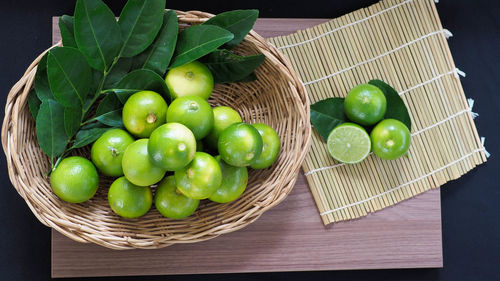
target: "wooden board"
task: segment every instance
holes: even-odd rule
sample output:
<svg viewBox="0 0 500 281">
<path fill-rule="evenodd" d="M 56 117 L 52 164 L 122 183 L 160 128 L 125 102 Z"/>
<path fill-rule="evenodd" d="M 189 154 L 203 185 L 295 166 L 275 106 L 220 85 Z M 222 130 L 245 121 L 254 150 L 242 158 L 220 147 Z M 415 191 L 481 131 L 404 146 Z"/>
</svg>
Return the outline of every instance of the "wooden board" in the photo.
<svg viewBox="0 0 500 281">
<path fill-rule="evenodd" d="M 327 227 L 323 226 L 312 197 L 303 175 L 299 175 L 295 188 L 286 200 L 276 207 L 263 214 L 256 222 L 241 230 L 202 243 L 177 245 L 157 250 L 144 250 L 114 251 L 92 244 L 83 244 L 75 242 L 52 230 L 52 277 L 114 276 L 254 272 L 363 269 L 442 267 L 441 212 L 439 190 L 432 190 L 399 204 L 358 220 L 333 224 Z M 264 36 L 268 37 L 287 34 L 324 22 L 324 19 L 259 19 L 255 29 Z M 54 41 L 59 39 L 57 24 L 54 24 Z"/>
</svg>

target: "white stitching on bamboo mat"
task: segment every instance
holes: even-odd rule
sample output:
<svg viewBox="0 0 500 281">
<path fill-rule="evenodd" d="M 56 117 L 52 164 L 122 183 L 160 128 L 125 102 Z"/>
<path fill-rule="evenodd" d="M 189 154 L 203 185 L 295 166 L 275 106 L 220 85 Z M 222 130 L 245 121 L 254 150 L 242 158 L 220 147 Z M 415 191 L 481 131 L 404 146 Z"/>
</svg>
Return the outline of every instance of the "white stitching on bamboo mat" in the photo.
<svg viewBox="0 0 500 281">
<path fill-rule="evenodd" d="M 425 85 L 433 82 L 447 75 L 454 74 L 454 75 L 458 79 L 460 74 L 463 78 L 464 77 L 467 75 L 465 73 L 457 68 L 456 68 L 448 72 L 440 74 L 433 78 L 418 84 L 407 89 L 399 93 L 400 96 L 415 89 Z"/>
<path fill-rule="evenodd" d="M 398 7 L 404 5 L 408 3 L 413 2 L 413 0 L 407 0 L 403 2 L 390 7 L 373 14 L 365 18 L 361 19 L 340 27 L 336 28 L 307 40 L 279 47 L 277 48 L 280 50 L 288 48 L 294 47 L 305 44 L 311 42 L 335 32 L 346 28 L 357 24 L 368 20 L 374 17 L 382 14 Z"/>
<path fill-rule="evenodd" d="M 482 151 L 486 151 L 484 147 L 477 149 L 470 153 L 441 167 L 426 174 L 413 180 L 395 187 L 376 195 L 366 199 L 353 203 L 334 209 L 323 212 L 319 215 L 323 216 L 337 211 L 358 205 L 369 201 L 376 198 L 380 197 L 397 190 L 403 187 L 419 181 L 425 178 L 445 169 L 455 164 L 456 164 L 478 152 Z"/>
<path fill-rule="evenodd" d="M 304 86 L 319 82 L 323 80 L 328 79 L 339 74 L 357 67 L 374 61 L 397 51 L 417 42 L 424 39 L 432 36 L 438 34 L 444 33 L 446 38 L 452 37 L 454 35 L 450 31 L 446 29 L 435 31 L 422 36 L 406 43 L 391 50 L 381 54 L 377 56 L 362 62 L 353 65 L 346 68 L 317 79 L 303 83 Z"/>
</svg>

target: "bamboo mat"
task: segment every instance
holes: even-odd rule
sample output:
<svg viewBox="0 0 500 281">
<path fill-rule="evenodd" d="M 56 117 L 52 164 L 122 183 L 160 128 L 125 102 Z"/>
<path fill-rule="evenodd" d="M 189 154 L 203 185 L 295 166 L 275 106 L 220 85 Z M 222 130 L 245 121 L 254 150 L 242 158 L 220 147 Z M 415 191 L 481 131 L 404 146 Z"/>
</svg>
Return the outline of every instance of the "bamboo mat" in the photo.
<svg viewBox="0 0 500 281">
<path fill-rule="evenodd" d="M 330 97 L 344 97 L 351 88 L 358 84 L 367 82 L 372 79 L 381 79 L 393 86 L 400 94 L 408 107 L 412 122 L 412 142 L 409 152 L 410 157 L 391 161 L 382 160 L 372 155 L 360 164 L 346 165 L 337 162 L 329 156 L 325 143 L 315 131 L 312 137 L 312 146 L 303 165 L 303 169 L 324 224 L 358 218 L 400 202 L 459 177 L 486 160 L 487 153 L 477 132 L 473 119 L 477 114 L 472 112 L 473 99 L 466 99 L 458 75 L 466 76 L 454 64 L 446 39 L 453 34 L 441 26 L 434 2 L 430 0 L 408 0 L 404 1 L 386 0 L 309 29 L 286 36 L 276 37 L 269 40 L 288 57 L 304 84 L 312 103 Z"/>
</svg>

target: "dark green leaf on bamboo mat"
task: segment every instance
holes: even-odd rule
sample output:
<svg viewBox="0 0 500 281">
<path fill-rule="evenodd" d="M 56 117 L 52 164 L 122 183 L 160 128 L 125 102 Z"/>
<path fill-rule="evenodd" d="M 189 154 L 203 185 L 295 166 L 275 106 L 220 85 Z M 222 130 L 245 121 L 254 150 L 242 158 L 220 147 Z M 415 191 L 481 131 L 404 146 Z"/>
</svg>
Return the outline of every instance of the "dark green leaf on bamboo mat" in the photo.
<svg viewBox="0 0 500 281">
<path fill-rule="evenodd" d="M 154 72 L 150 70 L 144 69 L 139 69 L 131 72 L 124 77 L 117 83 L 116 88 L 112 89 L 106 91 L 115 93 L 119 100 L 124 104 L 128 97 L 134 93 L 144 90 L 150 90 L 160 94 L 165 98 L 169 97 L 168 96 L 168 91 L 167 87 L 163 78 Z"/>
<path fill-rule="evenodd" d="M 47 99 L 54 99 L 54 96 L 50 88 L 50 87 L 47 75 L 47 58 L 48 54 L 47 52 L 40 60 L 37 67 L 37 71 L 35 75 L 34 83 L 34 87 L 36 92 L 36 94 L 40 101 L 43 101 Z"/>
<path fill-rule="evenodd" d="M 115 127 L 123 127 L 122 114 L 122 109 L 120 108 L 121 109 L 114 110 L 101 115 L 96 117 L 97 120 L 101 123 L 108 126 Z"/>
<path fill-rule="evenodd" d="M 38 98 L 34 89 L 32 89 L 28 95 L 28 106 L 31 114 L 35 120 L 37 116 L 41 103 L 40 99 Z"/>
<path fill-rule="evenodd" d="M 222 28 L 212 25 L 198 25 L 196 26 L 191 26 L 182 31 L 179 35 L 173 60 L 169 68 L 180 66 L 198 59 L 216 50 L 217 48 L 233 39 L 234 35 L 230 32 Z"/>
<path fill-rule="evenodd" d="M 77 46 L 74 35 L 74 19 L 72 16 L 64 15 L 59 18 L 59 22 L 58 25 L 60 30 L 63 46 L 68 47 L 72 47 L 77 48 Z"/>
<path fill-rule="evenodd" d="M 155 41 L 143 52 L 134 58 L 134 68 L 143 68 L 152 70 L 162 76 L 166 71 L 174 52 L 177 40 L 178 30 L 178 22 L 176 13 L 172 10 L 168 10 L 164 15 L 162 26 Z"/>
<path fill-rule="evenodd" d="M 219 14 L 211 18 L 204 23 L 204 25 L 215 25 L 225 29 L 229 31 L 234 34 L 234 38 L 230 41 L 223 45 L 227 48 L 232 48 L 239 44 L 244 38 L 252 28 L 259 15 L 259 10 L 234 10 Z"/>
<path fill-rule="evenodd" d="M 108 6 L 100 0 L 78 0 L 75 7 L 74 24 L 74 30 L 75 40 L 80 50 L 93 68 L 103 71 L 111 65 L 114 59 L 118 54 L 122 45 L 122 41 L 120 29 L 116 20 L 115 16 Z"/>
<path fill-rule="evenodd" d="M 344 111 L 344 98 L 328 98 L 311 105 L 311 122 L 315 129 L 326 142 L 330 133 L 335 127 L 347 121 Z"/>
<path fill-rule="evenodd" d="M 132 57 L 144 51 L 153 41 L 157 35 L 162 25 L 166 0 L 128 0 L 120 15 L 118 23 L 120 28 L 123 40 L 123 44 L 121 52 L 121 57 Z"/>
<path fill-rule="evenodd" d="M 202 61 L 211 71 L 214 77 L 214 81 L 217 83 L 227 83 L 240 81 L 251 74 L 265 59 L 265 56 L 261 54 L 243 57 L 235 54 L 228 50 L 216 50 L 203 58 Z"/>
<path fill-rule="evenodd" d="M 38 112 L 36 120 L 36 132 L 38 143 L 43 152 L 52 158 L 56 157 L 64 152 L 68 139 L 65 131 L 64 120 L 64 107 L 55 100 L 48 99 L 43 101 Z"/>
<path fill-rule="evenodd" d="M 388 119 L 390 118 L 398 120 L 405 124 L 411 132 L 411 120 L 406 106 L 404 102 L 396 90 L 386 83 L 380 80 L 372 80 L 368 83 L 379 88 L 384 94 L 386 98 L 387 104 L 387 109 L 385 114 L 384 119 Z"/>
<path fill-rule="evenodd" d="M 93 81 L 91 69 L 84 57 L 78 49 L 67 47 L 55 47 L 49 51 L 47 62 L 47 71 L 50 88 L 56 100 L 64 106 L 67 107 L 83 106 L 85 98 L 89 91 Z"/>
<path fill-rule="evenodd" d="M 131 58 L 120 58 L 111 70 L 107 76 L 104 84 L 104 88 L 111 88 L 115 86 L 117 82 L 119 82 L 130 70 L 132 66 L 132 63 L 133 59 Z"/>
<path fill-rule="evenodd" d="M 80 107 L 65 107 L 64 110 L 64 126 L 68 139 L 70 139 L 76 134 L 80 127 L 82 119 L 82 113 L 83 115 L 82 108 Z"/>
<path fill-rule="evenodd" d="M 81 129 L 76 135 L 75 141 L 72 147 L 73 148 L 78 148 L 83 147 L 93 142 L 99 138 L 105 132 L 111 128 L 108 127 L 96 127 L 98 128 L 85 129 Z"/>
</svg>

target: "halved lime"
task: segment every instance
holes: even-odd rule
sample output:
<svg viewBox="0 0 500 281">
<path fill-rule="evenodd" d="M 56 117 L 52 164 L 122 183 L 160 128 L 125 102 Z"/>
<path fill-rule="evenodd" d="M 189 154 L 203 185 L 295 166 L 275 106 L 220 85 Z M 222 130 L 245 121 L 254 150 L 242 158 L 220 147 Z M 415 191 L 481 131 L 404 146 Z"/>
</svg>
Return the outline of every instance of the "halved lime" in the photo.
<svg viewBox="0 0 500 281">
<path fill-rule="evenodd" d="M 330 154 L 333 158 L 340 162 L 351 164 L 360 162 L 366 158 L 370 154 L 371 144 L 370 137 L 364 128 L 354 123 L 343 123 L 332 130 L 327 140 L 327 147 Z"/>
</svg>

